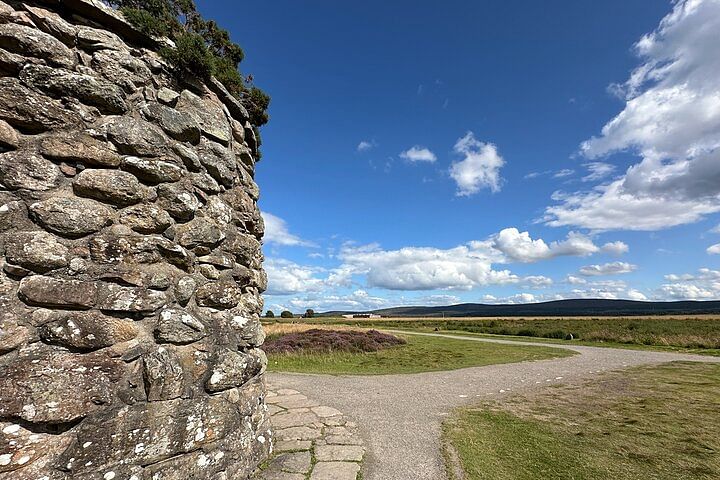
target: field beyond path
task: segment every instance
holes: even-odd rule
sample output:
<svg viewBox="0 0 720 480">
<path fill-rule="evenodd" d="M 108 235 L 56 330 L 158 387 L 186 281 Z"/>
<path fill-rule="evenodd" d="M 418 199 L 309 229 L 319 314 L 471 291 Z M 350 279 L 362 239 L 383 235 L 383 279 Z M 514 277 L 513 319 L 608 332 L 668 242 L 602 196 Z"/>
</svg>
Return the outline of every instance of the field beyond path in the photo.
<svg viewBox="0 0 720 480">
<path fill-rule="evenodd" d="M 322 403 L 340 410 L 358 424 L 367 446 L 364 480 L 398 480 L 417 479 L 438 480 L 446 477 L 441 452 L 441 424 L 456 407 L 470 405 L 489 398 L 497 398 L 552 385 L 581 382 L 602 372 L 627 367 L 662 363 L 679 360 L 705 362 L 720 362 L 720 358 L 704 356 L 648 351 L 580 346 L 545 345 L 536 343 L 523 343 L 529 345 L 569 349 L 581 354 L 558 359 L 467 368 L 459 370 L 401 375 L 367 376 L 339 376 L 304 374 L 273 373 L 268 376 L 274 384 L 312 393 L 313 397 Z M 472 341 L 512 344 L 524 344 L 517 342 L 473 337 Z M 460 336 L 402 332 L 403 334 L 468 339 Z"/>
</svg>

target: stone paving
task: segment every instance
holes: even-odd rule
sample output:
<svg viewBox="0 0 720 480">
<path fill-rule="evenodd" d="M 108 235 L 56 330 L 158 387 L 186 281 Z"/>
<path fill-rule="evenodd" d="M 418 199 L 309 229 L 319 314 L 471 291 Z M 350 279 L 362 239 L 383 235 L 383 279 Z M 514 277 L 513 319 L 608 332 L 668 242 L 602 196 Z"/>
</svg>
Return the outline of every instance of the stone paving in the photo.
<svg viewBox="0 0 720 480">
<path fill-rule="evenodd" d="M 360 471 L 365 449 L 356 424 L 345 419 L 340 411 L 309 399 L 298 391 L 275 386 L 270 383 L 266 399 L 275 436 L 274 457 L 255 474 L 254 480 L 357 480 Z"/>
</svg>

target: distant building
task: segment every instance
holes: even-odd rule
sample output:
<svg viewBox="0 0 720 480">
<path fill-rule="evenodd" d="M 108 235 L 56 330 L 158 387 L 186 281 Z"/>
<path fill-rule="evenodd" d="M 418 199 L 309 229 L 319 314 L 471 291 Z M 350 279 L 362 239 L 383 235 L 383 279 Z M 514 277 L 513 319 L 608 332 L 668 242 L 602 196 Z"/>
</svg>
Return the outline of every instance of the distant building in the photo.
<svg viewBox="0 0 720 480">
<path fill-rule="evenodd" d="M 382 316 L 377 314 L 346 314 L 342 315 L 345 318 L 382 318 Z"/>
</svg>

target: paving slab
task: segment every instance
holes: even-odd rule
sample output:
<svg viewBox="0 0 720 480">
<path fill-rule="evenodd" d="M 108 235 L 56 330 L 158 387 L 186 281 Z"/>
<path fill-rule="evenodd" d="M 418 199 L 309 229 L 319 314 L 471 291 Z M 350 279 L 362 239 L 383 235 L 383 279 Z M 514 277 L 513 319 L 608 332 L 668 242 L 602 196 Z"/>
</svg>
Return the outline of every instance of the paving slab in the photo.
<svg viewBox="0 0 720 480">
<path fill-rule="evenodd" d="M 358 463 L 348 462 L 317 462 L 313 470 L 309 480 L 355 480 L 357 477 L 360 470 L 360 466 Z"/>
<path fill-rule="evenodd" d="M 345 419 L 341 411 L 332 407 L 324 406 L 295 389 L 282 387 L 271 383 L 268 387 L 267 404 L 274 432 L 274 457 L 264 464 L 252 478 L 256 480 L 303 480 L 308 479 L 356 480 L 359 473 L 364 452 L 363 440 L 359 434 L 357 424 Z M 313 466 L 313 459 L 318 461 Z M 341 437 L 343 442 L 337 441 Z"/>
</svg>

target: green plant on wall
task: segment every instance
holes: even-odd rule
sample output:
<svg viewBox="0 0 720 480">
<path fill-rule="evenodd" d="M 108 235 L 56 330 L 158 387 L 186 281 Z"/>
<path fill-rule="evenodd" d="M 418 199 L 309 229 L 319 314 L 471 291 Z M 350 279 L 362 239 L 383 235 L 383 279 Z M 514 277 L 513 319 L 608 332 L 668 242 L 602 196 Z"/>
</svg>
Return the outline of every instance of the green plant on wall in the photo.
<svg viewBox="0 0 720 480">
<path fill-rule="evenodd" d="M 197 10 L 193 0 L 107 0 L 109 4 L 121 11 L 129 22 L 141 31 L 151 36 L 168 38 L 175 44 L 175 48 L 163 47 L 159 53 L 177 69 L 190 72 L 204 78 L 215 77 L 234 95 L 242 100 L 248 110 L 251 123 L 255 126 L 260 126 L 268 122 L 267 109 L 271 98 L 256 86 L 247 87 L 237 67 L 244 57 L 243 49 L 231 40 L 228 32 L 218 26 L 216 22 L 203 19 Z"/>
</svg>

